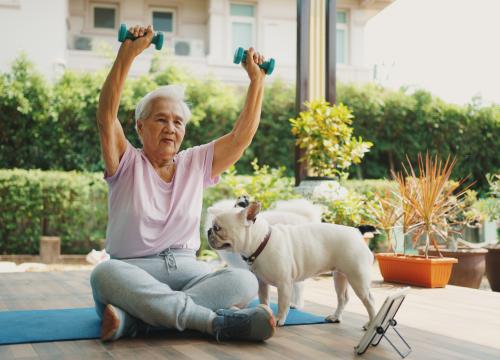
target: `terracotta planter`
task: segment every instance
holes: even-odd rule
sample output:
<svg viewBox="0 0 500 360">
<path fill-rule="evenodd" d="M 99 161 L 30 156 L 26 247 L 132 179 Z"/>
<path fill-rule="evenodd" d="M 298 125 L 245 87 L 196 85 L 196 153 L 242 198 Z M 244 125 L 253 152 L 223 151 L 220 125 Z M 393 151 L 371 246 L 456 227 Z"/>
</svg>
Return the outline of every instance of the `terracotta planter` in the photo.
<svg viewBox="0 0 500 360">
<path fill-rule="evenodd" d="M 485 249 L 460 249 L 456 251 L 440 250 L 443 256 L 455 258 L 458 260 L 458 264 L 454 266 L 450 277 L 449 284 L 452 285 L 460 286 L 478 289 L 480 286 L 482 278 L 485 273 L 485 255 L 489 252 Z M 434 256 L 439 256 L 436 250 L 429 250 L 429 255 Z"/>
<path fill-rule="evenodd" d="M 380 253 L 375 255 L 378 261 L 381 273 L 385 281 L 419 286 L 433 288 L 445 287 L 451 275 L 453 264 L 457 263 L 457 259 L 453 258 L 447 258 L 431 257 L 427 259 L 423 256 L 406 255 L 389 253 Z"/>
<path fill-rule="evenodd" d="M 486 268 L 486 275 L 490 284 L 490 286 L 493 291 L 500 292 L 500 247 L 489 247 L 486 256 L 486 262 L 485 260 Z"/>
</svg>

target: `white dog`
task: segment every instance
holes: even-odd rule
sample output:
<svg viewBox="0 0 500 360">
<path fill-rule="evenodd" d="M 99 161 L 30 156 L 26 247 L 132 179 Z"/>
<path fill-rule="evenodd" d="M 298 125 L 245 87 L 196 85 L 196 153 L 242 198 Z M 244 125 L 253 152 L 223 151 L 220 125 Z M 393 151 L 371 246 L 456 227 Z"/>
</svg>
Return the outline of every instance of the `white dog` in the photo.
<svg viewBox="0 0 500 360">
<path fill-rule="evenodd" d="M 322 211 L 320 207 L 305 199 L 292 199 L 276 202 L 273 209 L 261 212 L 258 216 L 265 218 L 270 225 L 281 224 L 294 224 L 321 223 L 321 217 Z M 240 254 L 227 250 L 217 250 L 219 255 L 228 265 L 239 268 L 250 269 L 248 265 L 242 258 Z M 222 200 L 213 204 L 211 208 L 221 210 L 229 210 L 235 207 L 245 208 L 250 204 L 248 196 L 241 196 L 236 201 L 232 200 Z M 293 286 L 292 297 L 290 307 L 301 309 L 304 305 L 303 294 L 304 282 L 294 282 Z M 213 217 L 211 213 L 207 213 L 205 221 L 205 234 L 212 227 Z"/>
<path fill-rule="evenodd" d="M 260 209 L 260 203 L 252 202 L 246 209 L 234 208 L 227 211 L 209 207 L 208 211 L 214 216 L 212 228 L 208 232 L 208 242 L 211 247 L 218 250 L 229 249 L 244 256 L 259 280 L 259 299 L 261 303 L 269 304 L 269 284 L 278 288 L 278 308 L 277 321 L 279 326 L 284 325 L 289 310 L 293 282 L 302 281 L 312 276 L 329 271 L 333 272 L 338 304 L 335 313 L 327 317 L 326 321 L 337 322 L 341 321 L 342 312 L 348 300 L 348 281 L 366 308 L 371 322 L 375 314 L 374 302 L 370 289 L 373 256 L 363 239 L 361 232 L 356 228 L 332 224 L 270 225 L 266 219 L 257 215 Z"/>
</svg>

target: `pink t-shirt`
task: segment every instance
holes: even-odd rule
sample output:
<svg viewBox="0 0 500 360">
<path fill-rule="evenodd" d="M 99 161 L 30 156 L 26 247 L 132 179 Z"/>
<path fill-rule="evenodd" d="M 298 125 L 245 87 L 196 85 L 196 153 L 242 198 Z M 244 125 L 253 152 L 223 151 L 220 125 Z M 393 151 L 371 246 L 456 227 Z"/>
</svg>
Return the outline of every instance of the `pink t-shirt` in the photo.
<svg viewBox="0 0 500 360">
<path fill-rule="evenodd" d="M 203 196 L 203 189 L 218 182 L 219 177 L 211 178 L 211 173 L 214 148 L 214 142 L 184 150 L 175 155 L 176 170 L 172 181 L 168 183 L 161 179 L 146 156 L 142 149 L 136 149 L 129 142 L 116 172 L 112 177 L 104 177 L 109 186 L 108 203 L 108 222 L 106 236 L 106 250 L 113 258 L 134 258 L 156 254 L 168 248 L 181 248 L 197 250 L 200 245 L 199 230 Z"/>
</svg>

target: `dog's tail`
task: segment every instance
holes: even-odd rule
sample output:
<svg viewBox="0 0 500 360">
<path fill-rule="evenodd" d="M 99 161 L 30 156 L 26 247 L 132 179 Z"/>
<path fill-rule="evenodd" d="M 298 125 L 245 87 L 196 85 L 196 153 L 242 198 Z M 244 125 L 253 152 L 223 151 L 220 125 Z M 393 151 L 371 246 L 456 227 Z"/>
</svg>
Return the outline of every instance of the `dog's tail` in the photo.
<svg viewBox="0 0 500 360">
<path fill-rule="evenodd" d="M 374 235 L 379 233 L 375 226 L 369 225 L 360 225 L 355 227 L 360 231 L 362 235 L 366 235 L 364 234 L 369 233 L 375 234 Z"/>
<path fill-rule="evenodd" d="M 362 235 L 365 242 L 367 246 L 372 238 L 374 238 L 375 235 L 380 234 L 380 233 L 377 228 L 371 225 L 358 225 L 360 226 L 356 226 L 356 227 Z M 375 258 L 372 252 L 371 263 L 373 264 L 375 260 Z"/>
<path fill-rule="evenodd" d="M 311 223 L 321 223 L 322 210 L 320 206 L 314 204 L 310 201 L 305 199 L 292 199 L 288 200 L 282 201 L 277 201 L 274 205 L 274 209 L 279 211 L 283 211 L 290 212 L 306 217 Z"/>
<path fill-rule="evenodd" d="M 361 225 L 356 227 L 360 232 L 362 234 L 363 238 L 367 244 L 367 246 L 371 239 L 375 237 L 375 235 L 380 234 L 380 233 L 377 228 L 371 225 Z"/>
</svg>

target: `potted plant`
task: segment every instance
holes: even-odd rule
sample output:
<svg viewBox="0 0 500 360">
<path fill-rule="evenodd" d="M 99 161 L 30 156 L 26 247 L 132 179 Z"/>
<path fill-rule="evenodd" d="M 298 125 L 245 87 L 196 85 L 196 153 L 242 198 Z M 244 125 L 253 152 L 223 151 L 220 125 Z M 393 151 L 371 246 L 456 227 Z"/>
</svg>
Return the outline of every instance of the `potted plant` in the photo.
<svg viewBox="0 0 500 360">
<path fill-rule="evenodd" d="M 317 100 L 304 103 L 307 109 L 299 113 L 298 117 L 290 119 L 292 133 L 296 138 L 296 143 L 304 152 L 304 156 L 298 160 L 306 163 L 308 171 L 308 177 L 298 185 L 298 192 L 309 198 L 313 193 L 316 186 L 324 186 L 322 182 L 334 182 L 326 185 L 331 193 L 345 193 L 345 189 L 340 186 L 337 180 L 347 178 L 349 167 L 353 164 L 359 164 L 364 156 L 373 144 L 369 142 L 363 141 L 361 137 L 357 138 L 353 135 L 353 130 L 352 126 L 353 116 L 349 108 L 344 105 L 330 105 L 326 100 Z"/>
<path fill-rule="evenodd" d="M 466 236 L 470 236 L 478 233 L 478 228 L 481 224 L 481 218 L 480 213 L 472 207 L 476 201 L 476 193 L 470 189 L 464 191 L 459 199 L 452 194 L 450 197 L 450 202 L 453 206 L 450 210 L 446 218 L 446 224 L 443 228 L 443 232 L 447 235 L 445 239 L 445 247 L 439 250 L 445 256 L 457 258 L 458 262 L 453 268 L 449 282 L 448 284 L 473 288 L 479 288 L 485 271 L 485 256 L 488 250 L 482 249 L 480 244 L 475 244 L 465 240 Z M 451 182 L 447 185 L 454 189 L 459 186 L 455 182 Z M 438 255 L 437 249 L 428 251 L 432 255 Z M 476 235 L 474 241 L 478 241 Z"/>
<path fill-rule="evenodd" d="M 424 255 L 415 255 L 384 253 L 376 255 L 382 275 L 386 281 L 397 282 L 426 287 L 444 287 L 448 283 L 453 264 L 457 263 L 457 259 L 444 257 L 439 253 L 438 238 L 446 239 L 445 229 L 446 225 L 446 216 L 451 212 L 457 203 L 450 200 L 456 188 L 447 186 L 455 161 L 448 158 L 444 163 L 436 158 L 432 159 L 428 153 L 424 160 L 420 154 L 418 160 L 418 176 L 409 162 L 408 170 L 403 163 L 404 172 L 392 173 L 399 187 L 399 197 L 401 202 L 403 227 L 406 234 L 410 234 L 415 246 L 420 238 L 425 240 Z M 429 249 L 431 242 L 438 251 L 439 256 L 435 257 L 429 256 Z M 463 194 L 463 190 L 454 196 L 459 200 Z"/>
<path fill-rule="evenodd" d="M 450 250 L 456 250 L 461 245 L 466 245 L 472 242 L 479 242 L 479 230 L 484 217 L 479 210 L 475 207 L 477 200 L 477 192 L 470 189 L 465 191 L 462 200 L 458 201 L 455 210 L 448 215 L 447 220 L 449 227 L 453 230 L 452 234 L 456 236 L 450 237 L 447 245 Z"/>
<path fill-rule="evenodd" d="M 497 226 L 496 233 L 497 231 L 497 244 L 492 244 L 485 246 L 488 251 L 486 255 L 486 262 L 485 266 L 486 270 L 486 274 L 491 288 L 494 291 L 500 292 L 500 240 L 498 234 L 498 223 L 500 220 L 500 174 L 491 175 L 487 174 L 487 179 L 490 186 L 489 196 L 488 198 L 479 200 L 477 204 L 477 208 L 484 216 L 486 221 L 494 222 Z"/>
</svg>

